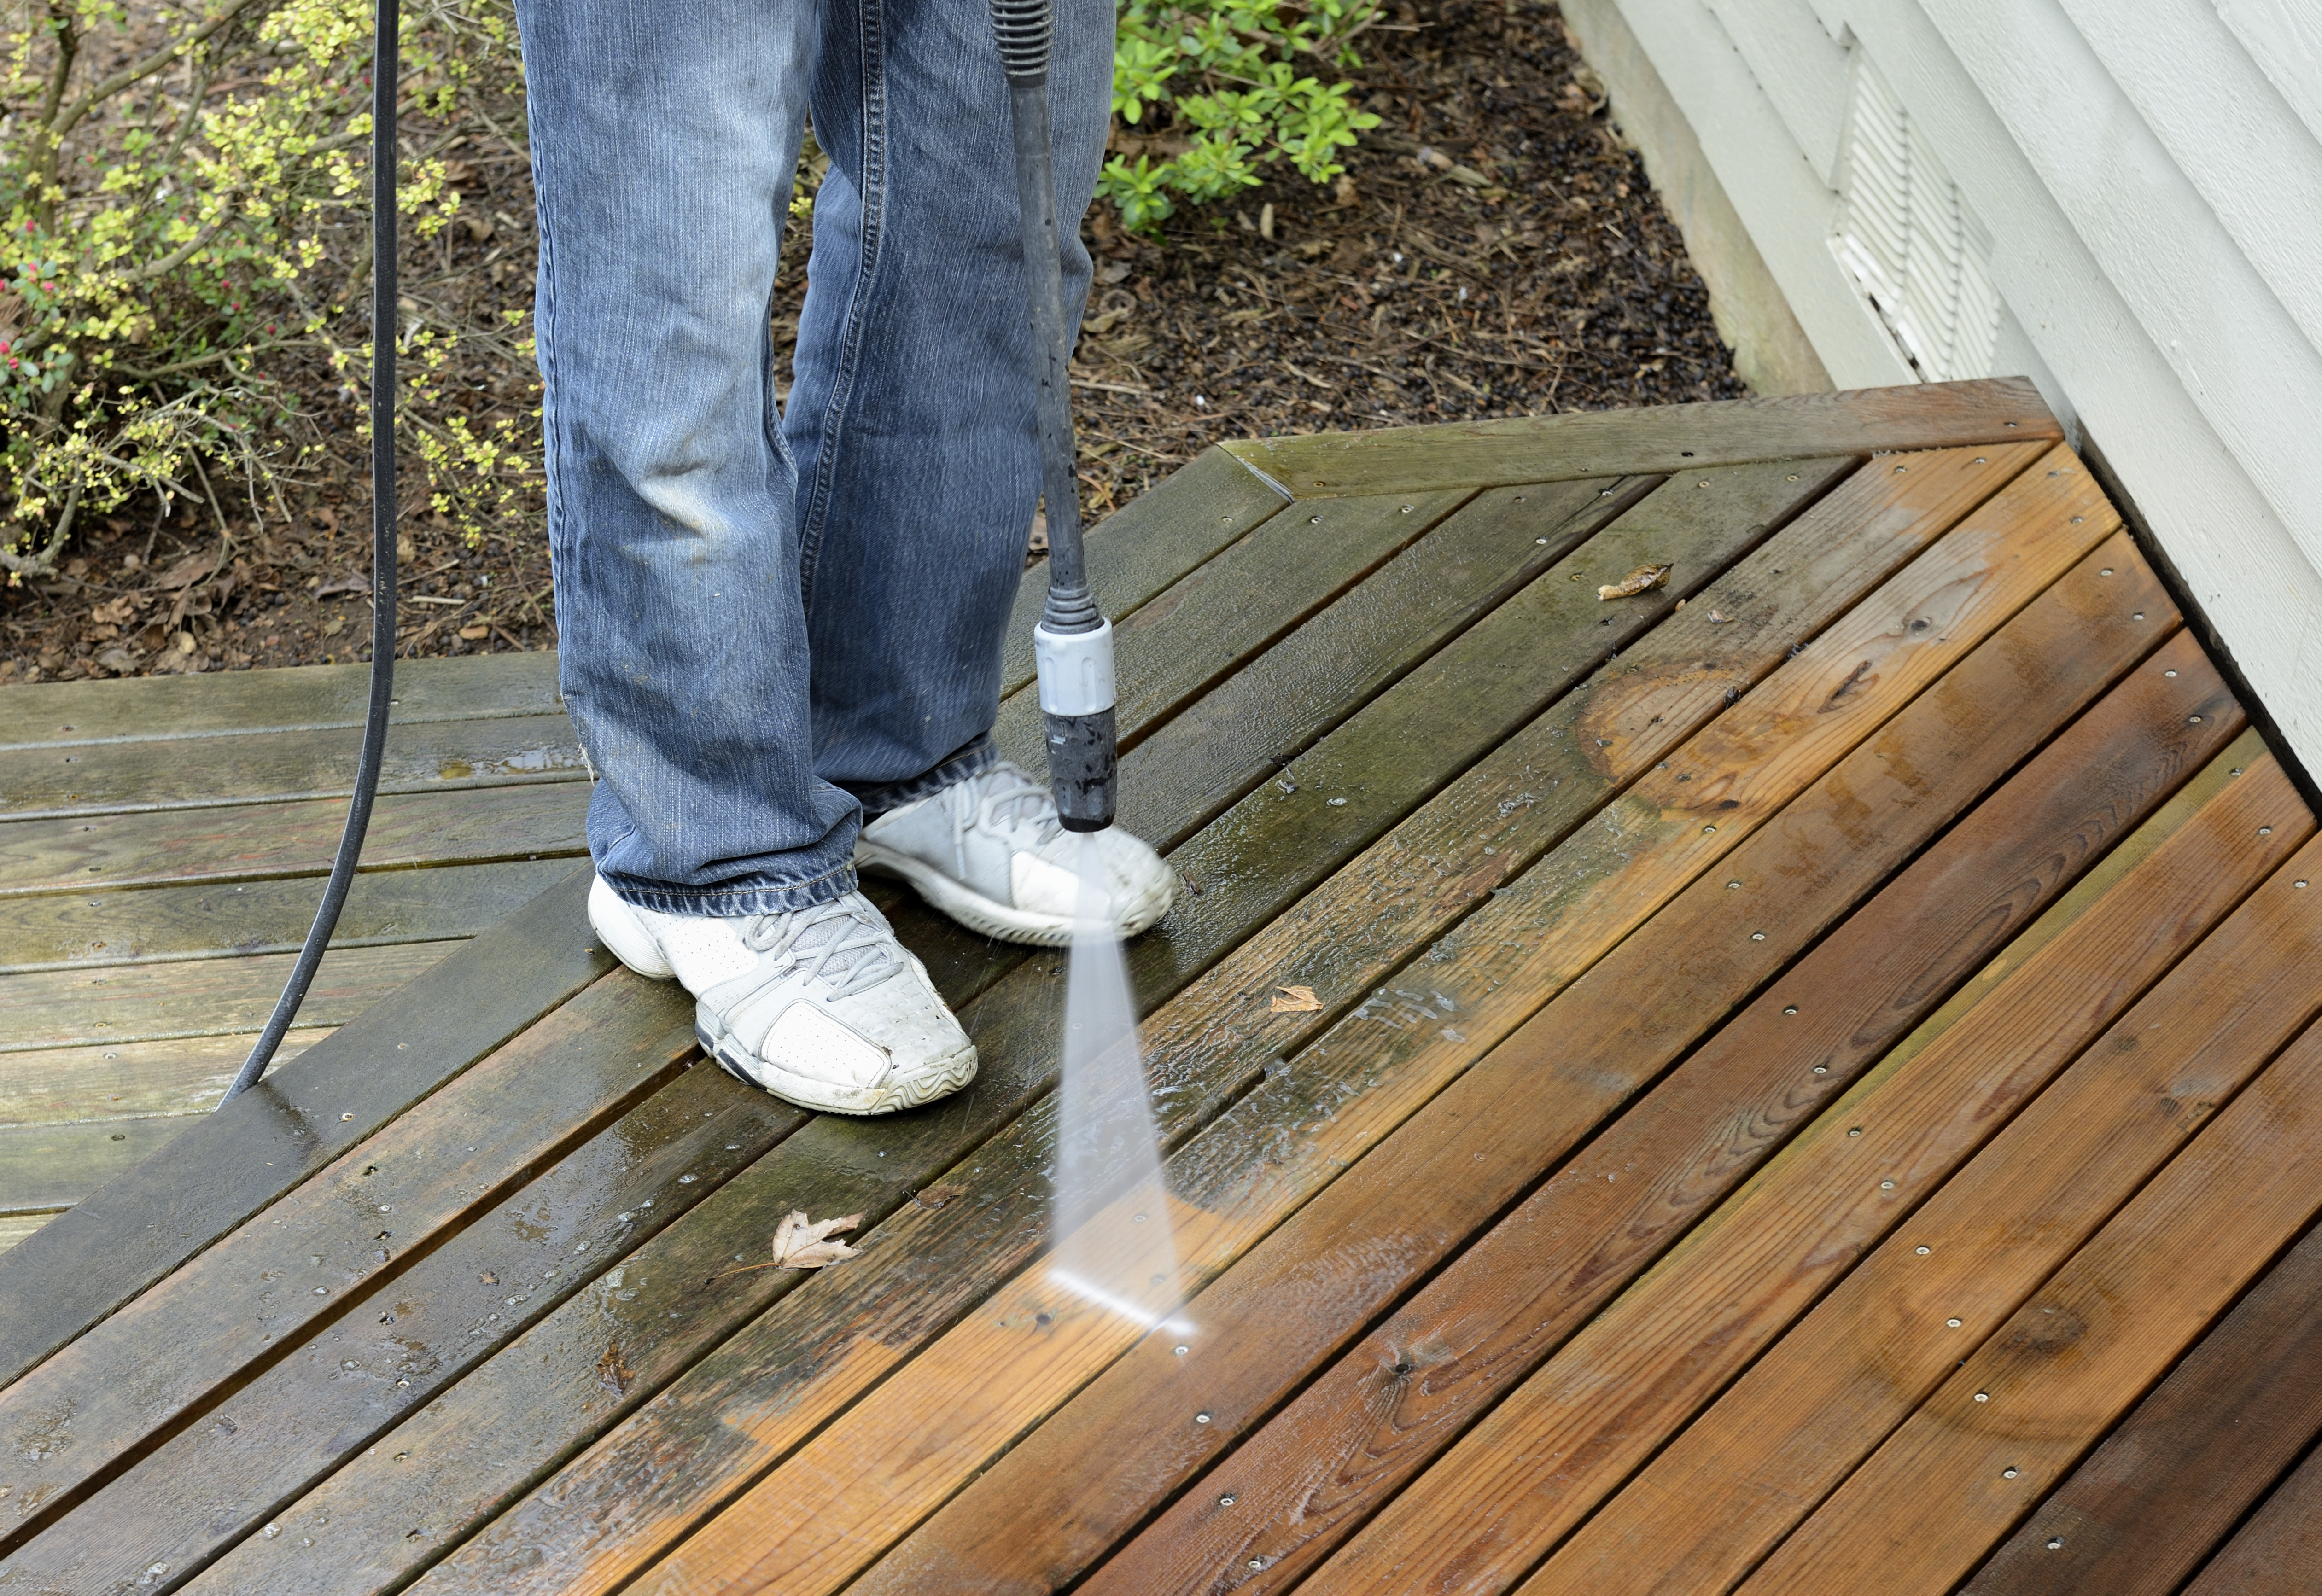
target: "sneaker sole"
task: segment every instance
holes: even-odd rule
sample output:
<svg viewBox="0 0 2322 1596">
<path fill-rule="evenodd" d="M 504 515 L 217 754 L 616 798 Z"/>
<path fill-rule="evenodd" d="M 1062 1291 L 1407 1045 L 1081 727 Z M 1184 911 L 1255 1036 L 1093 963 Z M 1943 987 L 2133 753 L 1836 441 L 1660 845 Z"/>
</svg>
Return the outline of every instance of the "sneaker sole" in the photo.
<svg viewBox="0 0 2322 1596">
<path fill-rule="evenodd" d="M 1074 923 L 1070 917 L 1038 914 L 1001 904 L 911 856 L 892 851 L 867 840 L 858 842 L 855 861 L 858 870 L 880 870 L 901 877 L 930 905 L 976 934 L 1015 944 L 1054 948 L 1071 945 Z M 1149 890 L 1134 902 L 1131 912 L 1121 923 L 1120 935 L 1124 938 L 1137 935 L 1159 922 L 1174 901 L 1174 890 Z"/>
<path fill-rule="evenodd" d="M 697 1008 L 696 1036 L 704 1052 L 736 1080 L 799 1107 L 853 1117 L 872 1117 L 911 1108 L 956 1091 L 975 1078 L 980 1056 L 973 1044 L 925 1065 L 909 1076 L 874 1088 L 846 1088 L 781 1070 L 743 1053 L 714 1018 Z"/>
</svg>

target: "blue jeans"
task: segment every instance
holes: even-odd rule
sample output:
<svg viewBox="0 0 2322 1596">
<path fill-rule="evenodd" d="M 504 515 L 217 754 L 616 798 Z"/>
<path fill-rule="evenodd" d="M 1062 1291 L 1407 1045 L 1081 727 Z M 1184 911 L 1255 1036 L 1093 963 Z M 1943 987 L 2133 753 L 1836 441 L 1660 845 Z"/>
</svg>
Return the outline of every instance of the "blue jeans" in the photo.
<svg viewBox="0 0 2322 1596">
<path fill-rule="evenodd" d="M 1038 493 L 1029 341 L 1007 93 L 983 0 L 518 0 L 540 217 L 536 311 L 562 694 L 598 779 L 588 822 L 599 872 L 631 904 L 667 912 L 726 916 L 795 910 L 854 890 L 853 850 L 864 816 L 914 799 L 991 764 L 1002 638 Z M 1056 0 L 1058 44 L 1051 87 L 1068 312 L 1083 303 L 1091 269 L 1074 224 L 1092 195 L 1109 119 L 1113 0 Z M 818 193 L 791 393 L 779 407 L 770 317 L 779 243 L 807 113 L 832 166 Z"/>
</svg>

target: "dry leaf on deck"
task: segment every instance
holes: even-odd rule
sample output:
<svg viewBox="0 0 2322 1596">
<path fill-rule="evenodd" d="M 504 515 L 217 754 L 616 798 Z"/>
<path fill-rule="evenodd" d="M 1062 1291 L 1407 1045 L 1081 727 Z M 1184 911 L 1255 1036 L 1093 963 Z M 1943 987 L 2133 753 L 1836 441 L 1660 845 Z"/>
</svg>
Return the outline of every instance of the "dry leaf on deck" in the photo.
<svg viewBox="0 0 2322 1596">
<path fill-rule="evenodd" d="M 1672 565 L 1661 563 L 1639 566 L 1615 584 L 1600 586 L 1597 590 L 1600 601 L 1641 594 L 1664 585 L 1672 569 Z"/>
<path fill-rule="evenodd" d="M 625 1395 L 628 1385 L 635 1376 L 617 1342 L 608 1343 L 596 1367 L 600 1382 L 618 1395 Z"/>
<path fill-rule="evenodd" d="M 769 1268 L 814 1269 L 859 1255 L 859 1251 L 840 1241 L 827 1239 L 836 1233 L 853 1230 L 865 1216 L 862 1213 L 818 1222 L 810 1221 L 805 1212 L 792 1209 L 780 1223 L 772 1242 L 772 1262 L 723 1272 L 712 1279 Z"/>
<path fill-rule="evenodd" d="M 1270 1011 L 1275 1013 L 1318 1011 L 1322 1008 L 1312 989 L 1305 986 L 1286 986 L 1276 988 L 1277 995 L 1273 998 Z"/>
<path fill-rule="evenodd" d="M 1713 625 L 1731 624 L 1733 618 L 1725 615 L 1713 608 L 1708 615 L 1708 622 Z"/>
</svg>

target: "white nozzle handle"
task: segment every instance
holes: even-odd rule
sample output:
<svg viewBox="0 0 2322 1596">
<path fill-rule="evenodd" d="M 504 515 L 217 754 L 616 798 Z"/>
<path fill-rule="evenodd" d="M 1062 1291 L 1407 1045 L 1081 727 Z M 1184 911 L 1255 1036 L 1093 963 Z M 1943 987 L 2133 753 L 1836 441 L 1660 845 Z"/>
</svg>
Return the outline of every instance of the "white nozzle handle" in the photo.
<svg viewBox="0 0 2322 1596">
<path fill-rule="evenodd" d="M 1049 715 L 1075 717 L 1099 713 L 1114 707 L 1115 698 L 1111 624 L 1108 618 L 1090 631 L 1059 634 L 1036 625 L 1034 636 L 1038 698 L 1042 709 Z"/>
</svg>

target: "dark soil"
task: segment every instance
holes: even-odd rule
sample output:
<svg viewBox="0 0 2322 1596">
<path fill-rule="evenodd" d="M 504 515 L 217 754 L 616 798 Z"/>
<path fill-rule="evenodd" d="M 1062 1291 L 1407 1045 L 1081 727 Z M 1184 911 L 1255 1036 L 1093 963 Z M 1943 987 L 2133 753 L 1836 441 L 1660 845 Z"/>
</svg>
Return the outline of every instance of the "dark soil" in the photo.
<svg viewBox="0 0 2322 1596">
<path fill-rule="evenodd" d="M 1705 292 L 1641 168 L 1606 123 L 1602 92 L 1571 48 L 1552 5 L 1440 0 L 1403 6 L 1394 25 L 1364 39 L 1366 105 L 1382 116 L 1334 187 L 1315 188 L 1287 171 L 1233 205 L 1171 217 L 1157 242 L 1123 234 L 1102 205 L 1087 232 L 1100 265 L 1074 370 L 1085 503 L 1092 517 L 1109 514 L 1217 440 L 1732 397 L 1744 392 L 1711 325 Z M 0 682 L 336 661 L 367 657 L 368 471 L 349 396 L 318 363 L 300 379 L 326 450 L 323 467 L 288 497 L 289 521 L 222 499 L 156 521 L 119 518 L 90 529 L 59 580 L 0 592 Z M 537 497 L 474 544 L 407 494 L 401 655 L 416 656 L 554 646 Z M 453 135 L 467 223 L 410 252 L 405 310 L 442 324 L 488 327 L 499 309 L 528 305 L 534 255 L 527 161 L 500 130 L 523 126 L 514 106 Z M 532 377 L 501 340 L 489 340 L 459 375 L 484 413 L 532 405 Z M 807 241 L 796 240 L 781 281 L 777 338 L 794 338 Z"/>
</svg>

